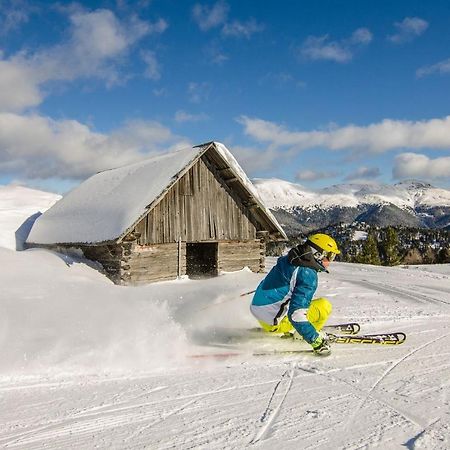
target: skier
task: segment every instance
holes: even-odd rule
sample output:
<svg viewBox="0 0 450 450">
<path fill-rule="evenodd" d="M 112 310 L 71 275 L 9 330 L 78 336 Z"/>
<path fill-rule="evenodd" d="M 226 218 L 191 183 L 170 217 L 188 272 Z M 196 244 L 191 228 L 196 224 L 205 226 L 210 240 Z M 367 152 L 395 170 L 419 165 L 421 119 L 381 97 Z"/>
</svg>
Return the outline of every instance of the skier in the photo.
<svg viewBox="0 0 450 450">
<path fill-rule="evenodd" d="M 340 252 L 334 239 L 327 235 L 318 233 L 308 237 L 305 243 L 292 248 L 286 256 L 279 257 L 276 264 L 258 286 L 254 295 L 250 309 L 265 331 L 275 333 L 298 333 L 304 340 L 310 344 L 316 354 L 325 356 L 331 353 L 329 341 L 325 333 L 320 331 L 331 313 L 332 307 L 330 302 L 325 298 L 312 299 L 318 282 L 317 272 L 327 271 L 329 265 Z"/>
</svg>

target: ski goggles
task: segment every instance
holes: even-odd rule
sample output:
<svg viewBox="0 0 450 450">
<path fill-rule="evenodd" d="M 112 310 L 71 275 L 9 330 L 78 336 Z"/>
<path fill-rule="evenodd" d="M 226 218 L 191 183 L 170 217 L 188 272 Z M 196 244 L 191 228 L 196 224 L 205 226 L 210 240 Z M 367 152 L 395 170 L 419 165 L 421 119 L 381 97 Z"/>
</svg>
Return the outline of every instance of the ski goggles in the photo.
<svg viewBox="0 0 450 450">
<path fill-rule="evenodd" d="M 325 250 L 319 250 L 312 247 L 315 252 L 313 254 L 315 259 L 321 261 L 326 258 L 327 259 L 331 262 L 335 260 L 336 254 L 333 252 L 329 252 Z"/>
</svg>

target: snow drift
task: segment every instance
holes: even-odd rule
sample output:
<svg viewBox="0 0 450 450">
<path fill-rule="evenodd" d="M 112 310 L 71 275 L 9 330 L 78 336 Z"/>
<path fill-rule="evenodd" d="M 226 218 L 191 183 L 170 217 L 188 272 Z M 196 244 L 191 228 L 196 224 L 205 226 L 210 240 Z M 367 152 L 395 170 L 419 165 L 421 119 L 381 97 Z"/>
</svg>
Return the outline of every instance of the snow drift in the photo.
<svg viewBox="0 0 450 450">
<path fill-rule="evenodd" d="M 0 260 L 2 264 L 1 283 L 3 287 L 0 306 L 0 351 L 2 355 L 0 362 L 0 373 L 25 373 L 53 371 L 92 372 L 114 370 L 137 370 L 164 366 L 167 362 L 175 360 L 185 346 L 185 333 L 171 318 L 166 303 L 147 297 L 144 290 L 120 289 L 109 282 L 101 274 L 76 260 L 41 250 L 32 250 L 18 253 L 0 248 Z"/>
<path fill-rule="evenodd" d="M 22 244 L 26 239 L 33 223 L 36 218 L 60 199 L 60 195 L 27 188 L 22 186 L 11 185 L 7 186 L 0 186 L 0 247 L 3 247 L 15 250 L 22 250 Z"/>
</svg>

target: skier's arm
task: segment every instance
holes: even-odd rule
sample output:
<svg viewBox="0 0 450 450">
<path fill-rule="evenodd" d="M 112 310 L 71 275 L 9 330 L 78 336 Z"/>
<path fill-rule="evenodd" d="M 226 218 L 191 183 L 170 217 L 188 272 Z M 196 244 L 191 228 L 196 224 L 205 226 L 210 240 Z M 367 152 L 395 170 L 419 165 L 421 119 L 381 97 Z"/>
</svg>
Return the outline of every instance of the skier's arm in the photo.
<svg viewBox="0 0 450 450">
<path fill-rule="evenodd" d="M 304 338 L 307 343 L 312 343 L 319 335 L 311 323 L 307 319 L 306 314 L 317 286 L 317 274 L 311 269 L 307 269 L 305 270 L 299 270 L 297 274 L 296 286 L 294 287 L 288 311 L 288 317 L 290 321 L 299 334 Z"/>
</svg>

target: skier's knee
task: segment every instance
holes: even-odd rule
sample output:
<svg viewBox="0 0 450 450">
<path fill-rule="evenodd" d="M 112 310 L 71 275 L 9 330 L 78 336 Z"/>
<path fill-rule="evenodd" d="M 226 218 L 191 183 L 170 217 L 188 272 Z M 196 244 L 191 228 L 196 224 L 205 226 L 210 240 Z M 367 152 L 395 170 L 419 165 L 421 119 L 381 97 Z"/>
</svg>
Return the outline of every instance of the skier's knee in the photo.
<svg viewBox="0 0 450 450">
<path fill-rule="evenodd" d="M 331 314 L 332 310 L 332 305 L 330 301 L 326 298 L 317 298 L 312 301 L 310 307 L 317 309 L 322 317 L 327 317 Z"/>
<path fill-rule="evenodd" d="M 312 323 L 316 330 L 320 330 L 324 325 L 330 315 L 332 311 L 332 305 L 327 298 L 319 298 L 318 299 L 314 299 L 311 303 L 307 313 L 307 318 L 311 324 Z"/>
</svg>

